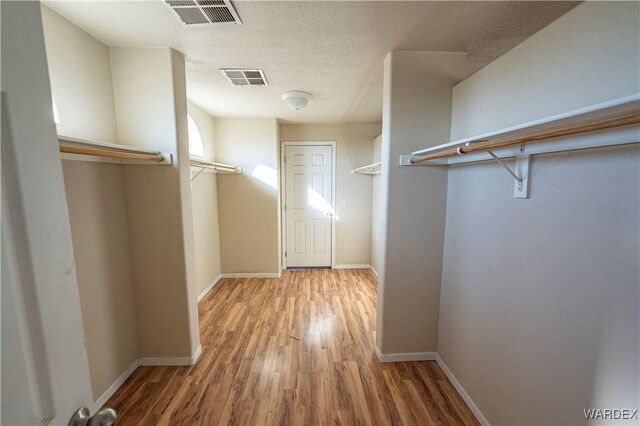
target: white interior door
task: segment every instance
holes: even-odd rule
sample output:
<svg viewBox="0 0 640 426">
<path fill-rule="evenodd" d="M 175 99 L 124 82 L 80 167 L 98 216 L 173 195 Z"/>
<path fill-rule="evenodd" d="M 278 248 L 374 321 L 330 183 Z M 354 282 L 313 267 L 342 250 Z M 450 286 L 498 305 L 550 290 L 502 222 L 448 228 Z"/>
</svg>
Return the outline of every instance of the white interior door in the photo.
<svg viewBox="0 0 640 426">
<path fill-rule="evenodd" d="M 82 406 L 91 406 L 93 401 L 73 252 L 62 170 L 55 129 L 39 2 L 2 2 L 1 10 L 2 68 L 2 110 L 1 249 L 1 329 L 1 424 L 6 425 L 39 424 L 67 424 L 73 413 Z"/>
<path fill-rule="evenodd" d="M 332 205 L 333 146 L 324 145 L 287 145 L 285 151 L 285 205 L 286 227 L 286 267 L 331 267 L 332 232 L 334 209 Z"/>
</svg>

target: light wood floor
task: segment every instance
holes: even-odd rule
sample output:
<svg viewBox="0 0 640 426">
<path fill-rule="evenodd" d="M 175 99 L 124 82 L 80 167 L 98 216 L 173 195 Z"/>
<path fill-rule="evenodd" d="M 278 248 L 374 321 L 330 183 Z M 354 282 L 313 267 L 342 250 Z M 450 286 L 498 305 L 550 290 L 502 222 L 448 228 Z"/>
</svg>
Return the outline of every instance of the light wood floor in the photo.
<svg viewBox="0 0 640 426">
<path fill-rule="evenodd" d="M 118 410 L 118 425 L 187 424 L 214 425 L 220 424 L 293 425 L 331 424 L 338 425 L 375 424 L 383 425 L 478 424 L 466 405 L 435 362 L 379 363 L 374 352 L 376 301 L 376 279 L 369 270 L 308 270 L 304 271 L 286 271 L 281 279 L 225 279 L 199 304 L 202 354 L 196 365 L 189 367 L 139 367 L 106 405 Z"/>
</svg>

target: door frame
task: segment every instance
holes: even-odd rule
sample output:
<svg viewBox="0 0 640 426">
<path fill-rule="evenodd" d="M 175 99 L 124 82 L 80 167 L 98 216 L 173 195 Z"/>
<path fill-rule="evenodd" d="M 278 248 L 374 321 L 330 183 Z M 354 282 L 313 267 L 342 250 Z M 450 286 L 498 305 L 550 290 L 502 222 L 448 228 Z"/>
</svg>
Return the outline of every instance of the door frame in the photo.
<svg viewBox="0 0 640 426">
<path fill-rule="evenodd" d="M 282 172 L 280 175 L 281 194 L 282 194 L 280 205 L 281 221 L 281 238 L 282 240 L 280 256 L 283 270 L 287 268 L 287 259 L 284 254 L 287 250 L 287 231 L 286 212 L 284 208 L 286 199 L 286 170 L 285 155 L 287 146 L 328 146 L 332 147 L 332 154 L 331 158 L 332 166 L 332 171 L 331 175 L 332 183 L 331 185 L 332 189 L 331 206 L 334 212 L 331 218 L 331 269 L 335 269 L 336 261 L 335 253 L 336 249 L 336 183 L 337 147 L 336 141 L 281 141 L 280 158 L 280 165 Z"/>
</svg>

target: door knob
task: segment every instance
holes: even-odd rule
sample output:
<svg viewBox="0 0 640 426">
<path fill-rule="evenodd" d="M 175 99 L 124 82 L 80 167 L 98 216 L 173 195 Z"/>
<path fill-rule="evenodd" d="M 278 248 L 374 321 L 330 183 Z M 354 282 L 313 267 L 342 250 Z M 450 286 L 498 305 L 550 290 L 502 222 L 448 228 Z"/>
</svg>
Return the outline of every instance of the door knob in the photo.
<svg viewBox="0 0 640 426">
<path fill-rule="evenodd" d="M 84 407 L 74 413 L 69 422 L 69 426 L 110 426 L 115 423 L 117 416 L 116 411 L 110 408 L 107 408 L 100 411 L 91 416 L 88 408 Z"/>
</svg>

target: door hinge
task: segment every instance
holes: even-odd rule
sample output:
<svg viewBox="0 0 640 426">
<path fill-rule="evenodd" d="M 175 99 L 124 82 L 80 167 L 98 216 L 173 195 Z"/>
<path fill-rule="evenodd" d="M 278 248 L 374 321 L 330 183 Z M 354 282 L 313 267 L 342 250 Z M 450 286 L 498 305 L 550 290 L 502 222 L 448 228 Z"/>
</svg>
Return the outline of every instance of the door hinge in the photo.
<svg viewBox="0 0 640 426">
<path fill-rule="evenodd" d="M 285 203 L 284 205 L 284 211 L 288 210 L 287 209 L 287 207 Z"/>
<path fill-rule="evenodd" d="M 285 251 L 285 257 L 287 257 L 287 251 Z"/>
<path fill-rule="evenodd" d="M 284 163 L 286 163 L 286 154 L 284 157 Z"/>
</svg>

